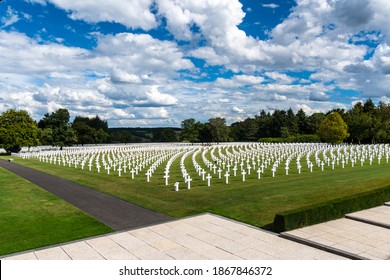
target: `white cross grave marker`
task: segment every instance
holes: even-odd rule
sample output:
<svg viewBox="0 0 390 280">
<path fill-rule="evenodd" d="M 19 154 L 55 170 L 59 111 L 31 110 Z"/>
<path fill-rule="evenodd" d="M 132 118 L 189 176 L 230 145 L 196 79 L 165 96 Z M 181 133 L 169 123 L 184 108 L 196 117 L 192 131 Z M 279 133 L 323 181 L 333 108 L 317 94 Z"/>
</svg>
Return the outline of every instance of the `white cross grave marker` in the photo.
<svg viewBox="0 0 390 280">
<path fill-rule="evenodd" d="M 207 180 L 207 184 L 209 184 L 206 186 L 210 187 L 210 179 L 213 177 L 209 174 L 206 176 Z"/>
<path fill-rule="evenodd" d="M 245 182 L 245 177 L 246 173 L 244 169 L 241 173 L 242 175 L 242 181 Z"/>
<path fill-rule="evenodd" d="M 226 180 L 226 184 L 228 184 L 229 181 L 229 177 L 230 175 L 227 171 L 224 176 L 225 176 Z"/>
<path fill-rule="evenodd" d="M 187 184 L 187 189 L 190 189 L 191 187 L 191 183 L 192 179 L 189 175 L 186 180 Z"/>
<path fill-rule="evenodd" d="M 136 172 L 133 168 L 130 172 L 132 176 L 132 179 L 134 179 L 134 175 Z"/>
</svg>

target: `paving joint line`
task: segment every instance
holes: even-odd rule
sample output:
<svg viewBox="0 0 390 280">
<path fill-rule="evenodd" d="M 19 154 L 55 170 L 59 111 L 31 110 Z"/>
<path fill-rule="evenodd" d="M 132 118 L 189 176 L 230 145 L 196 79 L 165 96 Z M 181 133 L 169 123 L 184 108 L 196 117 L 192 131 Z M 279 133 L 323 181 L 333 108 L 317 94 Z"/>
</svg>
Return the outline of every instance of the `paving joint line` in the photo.
<svg viewBox="0 0 390 280">
<path fill-rule="evenodd" d="M 283 233 L 279 234 L 279 237 L 302 244 L 308 246 L 324 251 L 344 257 L 345 257 L 352 260 L 370 260 L 367 258 L 365 258 L 356 254 L 351 253 L 343 250 L 337 249 L 333 247 L 321 244 L 317 242 L 311 241 L 310 240 L 295 236 L 291 234 L 287 233 Z"/>
<path fill-rule="evenodd" d="M 367 224 L 388 229 L 390 229 L 390 224 L 387 224 L 363 218 L 354 216 L 349 214 L 348 214 L 344 216 L 346 217 L 345 218 L 359 222 L 361 222 Z"/>
</svg>

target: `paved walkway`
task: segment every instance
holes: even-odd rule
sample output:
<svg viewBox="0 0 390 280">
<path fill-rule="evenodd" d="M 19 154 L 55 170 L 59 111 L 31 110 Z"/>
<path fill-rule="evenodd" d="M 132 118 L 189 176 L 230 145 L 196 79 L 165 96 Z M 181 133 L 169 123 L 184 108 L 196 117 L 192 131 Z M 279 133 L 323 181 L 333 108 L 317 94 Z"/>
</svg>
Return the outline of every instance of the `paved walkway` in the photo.
<svg viewBox="0 0 390 280">
<path fill-rule="evenodd" d="M 347 215 L 344 218 L 287 232 L 281 235 L 287 238 L 305 244 L 322 248 L 334 252 L 347 253 L 357 258 L 364 259 L 390 260 L 390 206 L 381 206 Z"/>
<path fill-rule="evenodd" d="M 134 230 L 126 231 L 80 241 L 14 255 L 3 259 L 8 260 L 64 260 L 74 259 L 79 260 L 98 260 L 107 259 L 114 260 L 118 259 L 123 260 L 170 260 L 174 259 L 183 260 L 232 260 L 237 259 L 262 260 L 309 260 L 313 259 L 330 260 L 341 260 L 346 258 L 285 239 L 281 238 L 275 234 L 231 220 L 210 214 L 201 215 Z"/>
<path fill-rule="evenodd" d="M 45 248 L 20 253 L 2 257 L 6 260 L 97 260 L 101 259 L 118 260 L 158 260 L 173 259 L 184 260 L 188 259 L 195 260 L 224 260 L 237 259 L 260 260 L 304 260 L 317 259 L 324 260 L 367 259 L 386 260 L 390 259 L 390 229 L 385 227 L 345 218 L 315 225 L 283 233 L 279 235 L 256 228 L 248 225 L 212 214 L 204 214 L 196 216 L 132 230 L 119 232 Z M 388 223 L 390 212 L 390 206 L 382 206 L 350 214 L 356 216 L 363 216 L 365 220 L 372 220 L 384 224 Z"/>
<path fill-rule="evenodd" d="M 55 176 L 50 175 L 33 169 L 6 161 L 0 159 L 0 166 L 16 174 L 41 187 L 66 201 L 115 230 L 133 229 L 172 220 L 172 218 L 167 216 L 147 209 L 115 197 L 92 189 Z"/>
</svg>

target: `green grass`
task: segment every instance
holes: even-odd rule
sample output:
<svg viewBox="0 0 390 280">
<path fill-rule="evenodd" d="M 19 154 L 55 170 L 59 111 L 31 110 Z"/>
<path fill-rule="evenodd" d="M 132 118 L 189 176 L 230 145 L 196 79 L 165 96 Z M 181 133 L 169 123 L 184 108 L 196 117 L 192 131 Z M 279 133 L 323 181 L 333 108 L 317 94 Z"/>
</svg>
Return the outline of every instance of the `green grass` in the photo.
<svg viewBox="0 0 390 280">
<path fill-rule="evenodd" d="M 312 174 L 307 169 L 299 175 L 292 167 L 289 175 L 285 176 L 282 163 L 274 179 L 269 170 L 263 174 L 261 180 L 257 180 L 257 173 L 253 171 L 244 184 L 240 181 L 242 176 L 230 177 L 230 183 L 226 186 L 224 176 L 221 180 L 215 179 L 218 175 L 212 175 L 214 179 L 210 188 L 197 176 L 193 168 L 190 155 L 186 160 L 185 164 L 193 179 L 191 190 L 187 190 L 179 169 L 179 157 L 173 164 L 171 168 L 170 186 L 165 186 L 163 177 L 163 163 L 155 172 L 150 183 L 146 183 L 145 168 L 141 174 L 132 181 L 128 172 L 125 176 L 119 177 L 112 172 L 109 176 L 104 172 L 89 171 L 44 163 L 34 160 L 24 160 L 15 158 L 15 163 L 31 167 L 87 186 L 113 195 L 174 217 L 182 217 L 205 212 L 211 212 L 260 227 L 264 227 L 272 222 L 276 213 L 303 207 L 390 185 L 390 165 L 385 163 L 361 166 L 357 165 L 353 168 L 349 166 L 344 169 L 338 167 L 332 171 L 329 166 L 324 172 L 316 168 Z M 173 181 L 181 181 L 179 193 L 173 191 Z M 197 158 L 198 163 L 202 162 L 200 153 Z"/>
<path fill-rule="evenodd" d="M 105 233 L 112 232 L 111 229 L 62 200 L 29 182 L 0 167 L 0 255 L 4 255 L 44 246 L 51 245 Z"/>
</svg>

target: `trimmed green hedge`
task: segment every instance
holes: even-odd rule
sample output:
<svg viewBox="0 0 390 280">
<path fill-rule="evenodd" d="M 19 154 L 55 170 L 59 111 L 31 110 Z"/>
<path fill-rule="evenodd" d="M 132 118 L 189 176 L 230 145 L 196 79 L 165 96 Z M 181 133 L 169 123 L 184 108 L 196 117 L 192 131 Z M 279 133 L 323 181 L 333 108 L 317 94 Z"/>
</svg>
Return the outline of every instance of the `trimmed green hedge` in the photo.
<svg viewBox="0 0 390 280">
<path fill-rule="evenodd" d="M 350 196 L 320 204 L 284 212 L 276 214 L 273 223 L 273 230 L 276 232 L 280 232 L 287 231 L 319 223 L 341 218 L 346 214 L 374 207 L 381 205 L 385 202 L 390 200 L 390 186 L 386 187 L 351 196 Z"/>
</svg>

